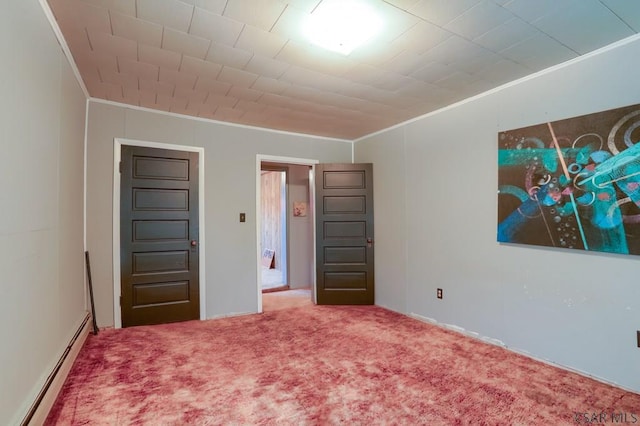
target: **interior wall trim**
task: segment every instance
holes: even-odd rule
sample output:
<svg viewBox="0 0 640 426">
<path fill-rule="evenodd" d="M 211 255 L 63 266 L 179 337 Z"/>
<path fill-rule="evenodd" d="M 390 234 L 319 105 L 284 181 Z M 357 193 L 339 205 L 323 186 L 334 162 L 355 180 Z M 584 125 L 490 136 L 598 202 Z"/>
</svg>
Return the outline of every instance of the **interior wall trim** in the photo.
<svg viewBox="0 0 640 426">
<path fill-rule="evenodd" d="M 80 325 L 45 381 L 42 388 L 35 399 L 29 410 L 21 422 L 21 426 L 32 425 L 40 425 L 44 423 L 63 386 L 66 379 L 90 331 L 90 313 L 87 312 Z"/>
</svg>

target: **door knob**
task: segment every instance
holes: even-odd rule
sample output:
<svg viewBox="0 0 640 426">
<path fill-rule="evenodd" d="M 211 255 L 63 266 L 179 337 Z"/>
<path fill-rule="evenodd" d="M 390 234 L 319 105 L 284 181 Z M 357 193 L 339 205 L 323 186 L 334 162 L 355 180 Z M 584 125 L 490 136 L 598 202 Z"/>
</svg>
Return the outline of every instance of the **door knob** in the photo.
<svg viewBox="0 0 640 426">
<path fill-rule="evenodd" d="M 369 248 L 372 247 L 373 243 L 373 239 L 370 237 L 369 237 L 365 240 L 367 241 L 367 245 Z"/>
<path fill-rule="evenodd" d="M 191 240 L 190 244 L 192 248 L 193 247 L 196 247 L 197 245 L 197 241 L 195 240 Z"/>
</svg>

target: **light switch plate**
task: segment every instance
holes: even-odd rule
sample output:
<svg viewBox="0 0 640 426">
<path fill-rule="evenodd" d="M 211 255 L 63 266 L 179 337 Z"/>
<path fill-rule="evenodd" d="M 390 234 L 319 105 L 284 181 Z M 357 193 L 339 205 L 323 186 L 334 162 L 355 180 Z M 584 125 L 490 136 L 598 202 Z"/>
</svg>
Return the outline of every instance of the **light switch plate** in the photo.
<svg viewBox="0 0 640 426">
<path fill-rule="evenodd" d="M 241 213 L 240 212 L 239 217 L 240 222 L 246 222 L 246 215 L 245 213 Z"/>
</svg>

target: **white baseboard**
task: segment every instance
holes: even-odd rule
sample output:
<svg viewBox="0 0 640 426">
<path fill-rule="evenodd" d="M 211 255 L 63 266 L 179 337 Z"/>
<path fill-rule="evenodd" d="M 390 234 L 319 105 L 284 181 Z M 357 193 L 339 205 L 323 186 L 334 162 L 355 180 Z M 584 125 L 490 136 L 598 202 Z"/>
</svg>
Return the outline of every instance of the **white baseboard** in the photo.
<svg viewBox="0 0 640 426">
<path fill-rule="evenodd" d="M 595 375 L 545 359 L 537 357 L 526 351 L 510 347 L 500 340 L 487 337 L 475 332 L 472 332 L 461 327 L 449 324 L 441 323 L 434 319 L 412 313 L 407 315 L 420 321 L 428 323 L 443 328 L 457 332 L 468 337 L 474 338 L 493 345 L 501 347 L 509 351 L 560 369 L 571 372 L 626 391 L 637 394 L 639 393 L 638 391 L 619 384 Z"/>
<path fill-rule="evenodd" d="M 65 351 L 45 382 L 44 386 L 37 396 L 29 411 L 21 424 L 23 426 L 30 425 L 42 425 L 45 421 L 58 396 L 67 377 L 90 331 L 92 324 L 91 317 L 88 312 L 85 318 L 71 340 L 68 347 Z"/>
</svg>

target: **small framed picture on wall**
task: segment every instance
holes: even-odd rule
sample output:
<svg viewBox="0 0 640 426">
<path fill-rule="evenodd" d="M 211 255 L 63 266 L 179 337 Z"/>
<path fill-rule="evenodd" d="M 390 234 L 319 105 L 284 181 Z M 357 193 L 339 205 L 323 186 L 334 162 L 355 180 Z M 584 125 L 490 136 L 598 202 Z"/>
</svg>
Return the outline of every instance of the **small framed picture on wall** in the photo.
<svg viewBox="0 0 640 426">
<path fill-rule="evenodd" d="M 298 201 L 294 201 L 293 206 L 293 216 L 296 217 L 303 217 L 307 216 L 307 204 L 306 202 Z"/>
</svg>

